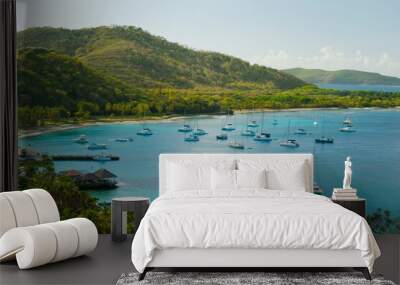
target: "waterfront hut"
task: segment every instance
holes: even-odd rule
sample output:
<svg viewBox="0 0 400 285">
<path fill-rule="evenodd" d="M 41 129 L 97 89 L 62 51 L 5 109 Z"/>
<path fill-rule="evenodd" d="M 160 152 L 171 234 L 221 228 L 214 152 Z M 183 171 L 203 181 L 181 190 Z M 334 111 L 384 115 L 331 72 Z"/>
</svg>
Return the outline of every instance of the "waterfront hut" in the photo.
<svg viewBox="0 0 400 285">
<path fill-rule="evenodd" d="M 100 179 L 105 180 L 112 182 L 114 182 L 116 177 L 117 177 L 116 175 L 106 169 L 102 168 L 94 172 L 93 174 Z"/>
<path fill-rule="evenodd" d="M 67 176 L 73 179 L 77 179 L 78 177 L 82 176 L 82 173 L 80 171 L 73 169 L 70 170 L 62 171 L 61 170 L 60 174 L 66 176 Z"/>
</svg>

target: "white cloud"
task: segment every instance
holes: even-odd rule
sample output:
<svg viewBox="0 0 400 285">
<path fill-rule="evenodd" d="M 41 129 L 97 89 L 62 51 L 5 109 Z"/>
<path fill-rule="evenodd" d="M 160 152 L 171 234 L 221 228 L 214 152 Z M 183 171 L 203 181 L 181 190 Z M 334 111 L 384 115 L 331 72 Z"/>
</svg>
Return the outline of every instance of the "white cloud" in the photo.
<svg viewBox="0 0 400 285">
<path fill-rule="evenodd" d="M 372 55 L 366 54 L 361 50 L 359 49 L 347 54 L 344 52 L 336 49 L 332 46 L 322 46 L 315 55 L 306 56 L 291 54 L 285 50 L 268 50 L 264 55 L 251 60 L 254 64 L 255 63 L 279 69 L 298 67 L 311 68 L 316 68 L 329 70 L 348 69 L 353 69 L 380 73 L 400 77 L 400 59 L 393 58 L 389 53 L 383 52 L 379 55 Z"/>
</svg>

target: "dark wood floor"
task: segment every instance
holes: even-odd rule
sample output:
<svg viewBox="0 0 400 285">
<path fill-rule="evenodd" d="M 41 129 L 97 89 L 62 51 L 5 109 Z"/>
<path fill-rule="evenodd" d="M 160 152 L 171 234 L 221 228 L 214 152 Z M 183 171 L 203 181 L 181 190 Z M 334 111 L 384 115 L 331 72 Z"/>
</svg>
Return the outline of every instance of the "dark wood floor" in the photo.
<svg viewBox="0 0 400 285">
<path fill-rule="evenodd" d="M 115 284 L 121 274 L 125 272 L 132 272 L 134 269 L 130 259 L 130 249 L 132 237 L 125 241 L 120 243 L 116 243 L 112 242 L 109 235 L 100 235 L 97 249 L 89 255 L 73 259 L 28 270 L 19 270 L 15 262 L 11 262 L 0 265 L 0 285 L 23 284 L 101 284 Z M 382 252 L 382 257 L 377 260 L 375 266 L 375 272 L 384 274 L 385 278 L 393 281 L 396 283 L 400 283 L 400 235 L 389 235 L 385 236 L 376 236 L 377 240 Z"/>
</svg>

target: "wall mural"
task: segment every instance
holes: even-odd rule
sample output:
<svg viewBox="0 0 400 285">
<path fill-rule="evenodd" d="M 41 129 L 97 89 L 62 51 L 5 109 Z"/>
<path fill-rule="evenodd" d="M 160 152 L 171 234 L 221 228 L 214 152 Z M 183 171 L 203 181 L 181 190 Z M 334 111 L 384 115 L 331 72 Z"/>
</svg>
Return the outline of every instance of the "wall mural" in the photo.
<svg viewBox="0 0 400 285">
<path fill-rule="evenodd" d="M 140 26 L 141 18 L 144 27 L 152 27 L 142 17 L 116 25 L 97 18 L 90 24 L 75 18 L 72 26 L 65 24 L 65 18 L 55 19 L 21 19 L 29 14 L 30 9 L 41 10 L 34 5 L 55 9 L 50 0 L 34 2 L 20 1 L 20 24 L 18 35 L 18 63 L 19 185 L 21 189 L 42 187 L 49 190 L 57 202 L 63 219 L 79 215 L 88 217 L 96 223 L 100 233 L 110 232 L 110 202 L 113 197 L 130 196 L 145 196 L 154 199 L 158 196 L 158 154 L 163 153 L 183 152 L 210 153 L 257 153 L 306 152 L 315 154 L 315 189 L 322 195 L 331 196 L 333 188 L 342 186 L 344 162 L 347 156 L 352 156 L 352 185 L 358 189 L 358 195 L 367 199 L 369 222 L 375 232 L 400 232 L 400 111 L 400 78 L 353 70 L 329 71 L 298 68 L 286 69 L 300 63 L 298 58 L 284 70 L 271 68 L 267 61 L 249 61 L 249 57 L 242 59 L 218 41 L 214 46 L 217 52 L 203 50 L 203 45 L 188 47 L 183 38 L 161 36 Z M 206 26 L 201 35 L 193 29 L 190 37 L 208 40 Z M 143 0 L 129 3 L 125 5 L 137 5 L 147 11 Z M 254 32 L 262 36 L 270 29 L 259 27 Z M 84 5 L 78 16 L 85 11 L 90 16 L 92 11 Z M 172 26 L 165 24 L 165 34 L 171 33 Z M 63 1 L 55 1 L 63 12 Z M 237 30 L 237 37 L 243 36 L 243 31 Z M 177 12 L 176 17 L 180 17 L 184 7 Z M 108 8 L 97 5 L 96 11 Z M 297 21 L 304 21 L 301 15 L 297 15 Z M 229 17 L 229 11 L 219 17 Z M 248 47 L 258 42 L 247 42 Z M 155 31 L 164 29 L 158 25 Z M 275 20 L 278 27 L 283 23 Z M 57 15 L 62 12 L 52 10 Z"/>
</svg>

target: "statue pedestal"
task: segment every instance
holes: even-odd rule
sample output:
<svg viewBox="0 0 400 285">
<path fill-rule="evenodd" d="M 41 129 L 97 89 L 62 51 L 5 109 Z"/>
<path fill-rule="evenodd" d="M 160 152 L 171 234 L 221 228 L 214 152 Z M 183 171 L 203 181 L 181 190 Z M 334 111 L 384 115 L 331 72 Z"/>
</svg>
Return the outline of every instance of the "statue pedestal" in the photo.
<svg viewBox="0 0 400 285">
<path fill-rule="evenodd" d="M 357 189 L 354 188 L 350 189 L 334 188 L 332 195 L 332 199 L 337 200 L 353 200 L 358 199 L 357 194 Z"/>
</svg>

